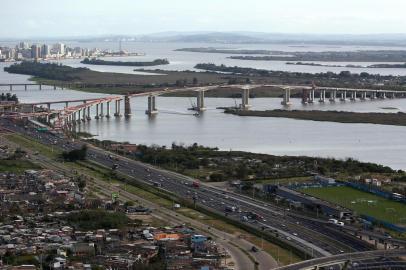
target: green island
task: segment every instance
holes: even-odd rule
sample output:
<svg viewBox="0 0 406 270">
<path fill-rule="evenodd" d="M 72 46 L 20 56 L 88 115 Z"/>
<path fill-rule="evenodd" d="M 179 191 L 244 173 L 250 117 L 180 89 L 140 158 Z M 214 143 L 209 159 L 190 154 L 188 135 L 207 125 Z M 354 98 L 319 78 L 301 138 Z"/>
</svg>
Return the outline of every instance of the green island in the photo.
<svg viewBox="0 0 406 270">
<path fill-rule="evenodd" d="M 310 111 L 302 110 L 268 110 L 264 111 L 246 110 L 244 111 L 231 108 L 226 108 L 224 112 L 227 113 L 242 116 L 268 117 L 289 118 L 304 120 L 323 121 L 345 123 L 361 123 L 374 124 L 387 125 L 406 126 L 406 113 L 401 112 L 395 113 L 363 113 L 339 111 L 330 111 L 308 110 Z"/>
<path fill-rule="evenodd" d="M 291 52 L 271 50 L 249 49 L 241 49 L 204 47 L 202 48 L 183 48 L 175 50 L 176 51 L 203 53 L 234 54 L 240 54 L 238 55 L 229 57 L 230 59 L 247 60 L 276 61 L 283 61 L 287 60 L 294 61 L 318 61 L 341 62 L 406 62 L 406 50 L 369 50 L 347 51 L 335 51 L 313 52 L 308 51 L 302 52 Z M 263 55 L 261 56 L 254 56 L 256 55 Z"/>
<path fill-rule="evenodd" d="M 83 64 L 96 65 L 100 65 L 121 66 L 131 66 L 140 67 L 151 66 L 166 65 L 170 62 L 166 59 L 156 59 L 152 61 L 137 62 L 129 61 L 110 61 L 99 59 L 94 58 L 90 59 L 86 58 L 80 62 Z"/>
<path fill-rule="evenodd" d="M 222 85 L 222 87 L 205 93 L 207 97 L 241 98 L 242 93 L 240 89 L 224 86 L 238 84 L 271 84 L 310 85 L 314 82 L 318 86 L 335 87 L 398 90 L 406 90 L 406 76 L 376 75 L 363 72 L 359 73 L 352 73 L 348 71 L 343 71 L 339 73 L 327 72 L 317 74 L 297 72 L 272 71 L 260 69 L 202 63 L 197 64 L 195 68 L 203 71 L 169 71 L 157 69 L 151 70 L 137 69 L 137 71 L 148 72 L 150 75 L 136 74 L 129 74 L 93 71 L 87 68 L 76 68 L 54 63 L 44 63 L 23 61 L 4 68 L 9 73 L 23 74 L 33 76 L 32 80 L 40 84 L 59 85 L 69 84 L 69 88 L 81 91 L 110 94 L 120 94 L 150 92 L 164 89 L 215 85 Z M 259 87 L 251 90 L 250 97 L 282 97 L 284 92 L 281 88 Z M 172 96 L 195 97 L 196 93 L 192 91 L 183 91 L 165 95 Z M 299 88 L 291 92 L 292 97 L 301 97 L 302 92 Z"/>
<path fill-rule="evenodd" d="M 325 67 L 329 67 L 356 68 L 406 68 L 406 63 L 400 64 L 375 64 L 366 66 L 356 65 L 350 65 L 352 64 L 344 65 L 333 65 L 323 64 L 308 62 L 288 62 L 285 64 L 290 65 L 297 65 L 312 66 Z"/>
</svg>

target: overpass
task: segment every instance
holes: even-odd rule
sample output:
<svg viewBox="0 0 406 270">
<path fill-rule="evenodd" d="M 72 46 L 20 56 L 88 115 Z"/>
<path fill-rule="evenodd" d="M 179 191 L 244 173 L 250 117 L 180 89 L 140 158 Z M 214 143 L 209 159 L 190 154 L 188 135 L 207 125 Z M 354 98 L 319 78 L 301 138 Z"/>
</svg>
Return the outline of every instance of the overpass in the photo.
<svg viewBox="0 0 406 270">
<path fill-rule="evenodd" d="M 371 251 L 350 253 L 335 255 L 308 260 L 301 262 L 282 267 L 276 268 L 276 270 L 316 270 L 322 267 L 327 267 L 340 265 L 340 269 L 347 269 L 348 265 L 352 262 L 359 262 L 363 261 L 376 259 L 384 257 L 385 258 L 393 258 L 406 256 L 406 249 L 395 249 L 391 250 L 377 250 Z"/>
</svg>

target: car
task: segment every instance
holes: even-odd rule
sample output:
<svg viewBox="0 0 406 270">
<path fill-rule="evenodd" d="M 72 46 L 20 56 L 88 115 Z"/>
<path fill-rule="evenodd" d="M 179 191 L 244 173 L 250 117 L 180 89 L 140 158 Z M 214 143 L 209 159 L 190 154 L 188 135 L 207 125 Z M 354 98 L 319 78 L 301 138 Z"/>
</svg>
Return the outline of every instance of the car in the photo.
<svg viewBox="0 0 406 270">
<path fill-rule="evenodd" d="M 252 246 L 251 251 L 254 252 L 258 252 L 258 248 L 254 246 Z"/>
<path fill-rule="evenodd" d="M 296 233 L 292 233 L 294 236 L 298 236 L 298 234 Z"/>
</svg>

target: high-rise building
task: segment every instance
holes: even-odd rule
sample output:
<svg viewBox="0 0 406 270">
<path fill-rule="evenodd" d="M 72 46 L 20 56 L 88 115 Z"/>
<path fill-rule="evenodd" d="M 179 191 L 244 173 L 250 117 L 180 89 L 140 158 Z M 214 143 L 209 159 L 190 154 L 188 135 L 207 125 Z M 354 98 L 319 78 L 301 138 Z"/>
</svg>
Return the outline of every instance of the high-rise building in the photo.
<svg viewBox="0 0 406 270">
<path fill-rule="evenodd" d="M 41 54 L 43 58 L 45 58 L 49 56 L 50 54 L 50 46 L 46 44 L 44 44 L 43 46 L 42 44 L 41 50 Z"/>
<path fill-rule="evenodd" d="M 65 44 L 59 43 L 58 43 L 54 45 L 54 49 L 56 49 L 57 53 L 61 55 L 65 55 L 66 51 L 65 53 Z"/>
<path fill-rule="evenodd" d="M 35 44 L 31 46 L 31 58 L 36 59 L 40 58 L 41 56 L 41 48 L 37 45 Z"/>
<path fill-rule="evenodd" d="M 21 49 L 29 49 L 29 44 L 25 42 L 20 42 L 19 47 Z"/>
</svg>

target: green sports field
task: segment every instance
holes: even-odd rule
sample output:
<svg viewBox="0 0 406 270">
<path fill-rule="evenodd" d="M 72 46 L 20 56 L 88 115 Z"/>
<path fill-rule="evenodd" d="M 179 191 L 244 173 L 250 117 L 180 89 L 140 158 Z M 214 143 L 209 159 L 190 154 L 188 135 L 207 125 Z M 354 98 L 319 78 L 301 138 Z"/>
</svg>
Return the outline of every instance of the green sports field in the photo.
<svg viewBox="0 0 406 270">
<path fill-rule="evenodd" d="M 310 195 L 355 211 L 358 214 L 363 214 L 371 216 L 377 219 L 400 225 L 406 225 L 406 205 L 404 204 L 385 199 L 381 197 L 354 189 L 349 187 L 328 187 L 324 188 L 306 188 L 299 190 L 302 192 Z"/>
</svg>

